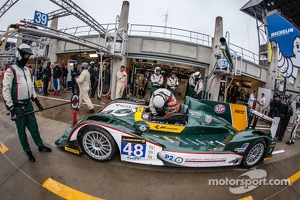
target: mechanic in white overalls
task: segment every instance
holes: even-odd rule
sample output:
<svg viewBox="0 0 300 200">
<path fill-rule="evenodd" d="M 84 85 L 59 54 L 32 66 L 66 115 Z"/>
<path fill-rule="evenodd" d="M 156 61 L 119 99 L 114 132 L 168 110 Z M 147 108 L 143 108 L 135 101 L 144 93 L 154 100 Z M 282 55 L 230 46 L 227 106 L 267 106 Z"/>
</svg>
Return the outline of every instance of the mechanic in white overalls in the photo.
<svg viewBox="0 0 300 200">
<path fill-rule="evenodd" d="M 127 82 L 127 74 L 125 70 L 125 66 L 122 65 L 120 68 L 120 71 L 117 72 L 117 77 L 116 90 L 115 99 L 122 98 L 124 90 L 126 86 Z"/>
<path fill-rule="evenodd" d="M 154 74 L 152 74 L 150 79 L 152 84 L 152 87 L 150 89 L 150 99 L 151 97 L 153 92 L 158 89 L 161 88 L 162 88 L 163 82 L 163 76 L 161 74 L 161 69 L 160 67 L 156 67 L 154 71 Z"/>
<path fill-rule="evenodd" d="M 167 81 L 167 87 L 174 95 L 176 94 L 176 90 L 179 84 L 178 78 L 176 77 L 176 73 L 174 72 L 173 71 Z"/>
<path fill-rule="evenodd" d="M 82 70 L 79 76 L 79 77 L 76 78 L 76 82 L 78 83 L 80 93 L 79 96 L 79 105 L 78 107 L 79 109 L 83 101 L 87 104 L 88 108 L 87 114 L 88 113 L 94 113 L 94 106 L 91 101 L 89 97 L 88 93 L 90 89 L 90 74 L 88 70 L 88 68 L 89 64 L 87 62 L 83 62 L 81 66 L 82 68 Z"/>
</svg>

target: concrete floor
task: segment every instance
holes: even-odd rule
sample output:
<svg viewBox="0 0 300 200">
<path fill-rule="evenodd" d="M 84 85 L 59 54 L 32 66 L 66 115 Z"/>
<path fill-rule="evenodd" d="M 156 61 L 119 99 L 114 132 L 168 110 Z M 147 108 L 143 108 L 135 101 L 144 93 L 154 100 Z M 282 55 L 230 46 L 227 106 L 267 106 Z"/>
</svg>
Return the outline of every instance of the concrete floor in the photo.
<svg viewBox="0 0 300 200">
<path fill-rule="evenodd" d="M 0 199 L 7 200 L 32 199 L 55 200 L 61 198 L 41 186 L 49 177 L 67 186 L 96 197 L 109 200 L 130 199 L 144 200 L 177 199 L 236 199 L 251 196 L 255 199 L 300 199 L 300 180 L 289 186 L 259 186 L 255 189 L 247 193 L 237 195 L 230 193 L 228 185 L 218 186 L 208 186 L 208 179 L 238 179 L 240 175 L 251 170 L 238 167 L 204 168 L 178 168 L 150 166 L 121 162 L 117 155 L 113 160 L 103 163 L 97 162 L 84 155 L 80 156 L 63 151 L 57 148 L 54 143 L 72 123 L 72 111 L 69 105 L 43 111 L 36 114 L 40 132 L 45 143 L 54 150 L 50 153 L 40 153 L 29 136 L 30 145 L 36 158 L 36 163 L 31 163 L 23 152 L 17 136 L 15 124 L 11 121 L 2 101 L 0 104 L 0 142 L 9 149 L 4 154 L 0 153 Z M 287 145 L 283 142 L 278 142 L 275 151 L 284 150 L 284 153 L 274 155 L 272 160 L 259 164 L 257 168 L 265 170 L 267 174 L 267 179 L 285 179 L 299 171 L 300 167 L 300 141 L 298 137 L 294 146 Z M 45 107 L 62 103 L 71 98 L 71 91 L 62 91 L 59 97 L 50 96 L 46 97 L 39 96 L 41 104 Z M 104 96 L 101 100 L 92 99 L 97 112 L 107 101 Z M 78 119 L 88 115 L 85 111 L 87 105 L 83 105 L 78 114 Z M 284 142 L 290 134 L 287 129 Z"/>
</svg>

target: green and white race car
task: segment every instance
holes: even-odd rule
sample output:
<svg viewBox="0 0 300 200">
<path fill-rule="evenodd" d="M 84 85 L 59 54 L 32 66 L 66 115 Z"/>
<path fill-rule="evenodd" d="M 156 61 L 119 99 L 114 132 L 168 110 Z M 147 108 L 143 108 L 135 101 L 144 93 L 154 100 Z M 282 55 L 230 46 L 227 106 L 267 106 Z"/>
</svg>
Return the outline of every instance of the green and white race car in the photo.
<svg viewBox="0 0 300 200">
<path fill-rule="evenodd" d="M 276 140 L 275 135 L 279 120 L 266 117 L 263 114 L 251 111 L 252 116 L 256 116 L 263 117 L 272 123 L 271 133 L 265 133 L 248 127 L 248 114 L 250 114 L 246 107 L 242 105 L 204 100 L 200 101 L 190 97 L 185 97 L 185 104 L 181 104 L 180 112 L 165 116 L 153 116 L 145 103 L 140 101 L 122 99 L 109 102 L 99 113 L 83 119 L 65 131 L 65 133 L 55 142 L 57 146 L 67 151 L 78 154 L 85 153 L 94 160 L 101 161 L 108 161 L 119 153 L 121 161 L 152 165 L 194 167 L 208 167 L 241 165 L 243 167 L 248 168 L 255 165 L 266 158 L 271 157 L 276 144 Z"/>
</svg>

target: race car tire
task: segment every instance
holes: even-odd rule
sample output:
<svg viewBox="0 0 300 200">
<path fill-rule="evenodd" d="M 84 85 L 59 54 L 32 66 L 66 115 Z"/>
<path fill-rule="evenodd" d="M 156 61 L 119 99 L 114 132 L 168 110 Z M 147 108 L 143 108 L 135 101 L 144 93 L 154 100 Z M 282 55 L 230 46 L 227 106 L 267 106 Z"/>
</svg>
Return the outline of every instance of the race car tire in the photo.
<svg viewBox="0 0 300 200">
<path fill-rule="evenodd" d="M 266 144 L 264 140 L 265 139 L 258 139 L 247 149 L 245 154 L 241 162 L 241 166 L 245 168 L 250 168 L 254 166 L 260 162 L 261 162 L 265 154 L 266 148 Z"/>
<path fill-rule="evenodd" d="M 88 126 L 84 131 L 80 138 L 81 146 L 84 152 L 91 158 L 97 161 L 98 161 L 102 162 L 111 160 L 116 154 L 117 152 L 117 145 L 115 141 L 111 135 L 104 129 L 100 127 L 96 126 Z"/>
</svg>

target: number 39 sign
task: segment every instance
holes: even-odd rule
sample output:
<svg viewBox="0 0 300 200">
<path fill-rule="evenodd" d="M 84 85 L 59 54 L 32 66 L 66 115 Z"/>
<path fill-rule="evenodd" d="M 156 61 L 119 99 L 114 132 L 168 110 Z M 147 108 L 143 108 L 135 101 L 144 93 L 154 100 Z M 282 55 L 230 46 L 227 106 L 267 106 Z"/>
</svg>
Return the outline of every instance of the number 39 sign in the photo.
<svg viewBox="0 0 300 200">
<path fill-rule="evenodd" d="M 48 26 L 48 14 L 43 13 L 38 11 L 35 11 L 34 18 L 34 23 L 39 24 L 43 26 Z"/>
</svg>

